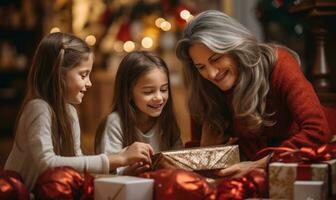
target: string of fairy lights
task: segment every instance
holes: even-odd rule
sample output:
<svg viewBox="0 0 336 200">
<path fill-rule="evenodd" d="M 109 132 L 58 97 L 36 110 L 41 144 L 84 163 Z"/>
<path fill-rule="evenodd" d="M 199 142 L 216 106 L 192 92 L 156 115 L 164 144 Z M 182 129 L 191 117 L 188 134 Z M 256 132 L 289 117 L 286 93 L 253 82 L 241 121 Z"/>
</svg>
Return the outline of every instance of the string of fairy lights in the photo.
<svg viewBox="0 0 336 200">
<path fill-rule="evenodd" d="M 154 47 L 155 45 L 155 40 L 149 35 L 144 35 L 140 41 L 127 40 L 127 41 L 116 40 L 113 45 L 113 50 L 117 52 L 131 52 L 135 50 L 138 43 L 140 44 L 142 48 L 146 49 L 150 49 Z M 158 17 L 153 22 L 157 28 L 165 32 L 171 31 L 172 29 L 172 24 L 166 19 L 162 17 Z M 180 11 L 179 15 L 181 19 L 185 20 L 185 22 L 189 22 L 194 16 L 187 10 L 185 9 Z M 95 36 L 96 35 L 90 34 L 85 37 L 85 41 L 91 46 L 95 45 L 97 40 Z M 50 29 L 50 33 L 56 32 L 60 32 L 61 30 L 60 28 L 55 26 Z"/>
</svg>

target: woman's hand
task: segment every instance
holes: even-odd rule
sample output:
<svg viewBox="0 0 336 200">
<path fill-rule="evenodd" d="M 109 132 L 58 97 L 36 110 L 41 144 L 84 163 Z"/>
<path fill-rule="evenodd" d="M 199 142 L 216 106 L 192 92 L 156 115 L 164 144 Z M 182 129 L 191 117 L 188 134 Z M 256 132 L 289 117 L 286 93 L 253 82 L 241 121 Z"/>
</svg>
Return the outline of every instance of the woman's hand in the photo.
<svg viewBox="0 0 336 200">
<path fill-rule="evenodd" d="M 135 142 L 129 146 L 122 149 L 119 153 L 115 154 L 108 155 L 108 157 L 110 165 L 110 171 L 116 168 L 123 166 L 131 165 L 137 162 L 141 162 L 146 163 L 150 165 L 151 163 L 151 156 L 152 156 L 154 152 L 152 148 L 149 144 L 139 142 Z"/>
<path fill-rule="evenodd" d="M 227 168 L 219 170 L 220 171 L 215 172 L 216 175 L 227 178 L 238 178 L 242 177 L 248 173 L 253 170 L 261 170 L 265 169 L 270 156 L 268 156 L 256 161 L 247 161 L 238 163 L 231 166 Z"/>
<path fill-rule="evenodd" d="M 127 175 L 136 176 L 149 170 L 150 170 L 150 165 L 142 162 L 138 162 L 134 164 L 129 166 L 123 171 L 123 175 Z"/>
</svg>

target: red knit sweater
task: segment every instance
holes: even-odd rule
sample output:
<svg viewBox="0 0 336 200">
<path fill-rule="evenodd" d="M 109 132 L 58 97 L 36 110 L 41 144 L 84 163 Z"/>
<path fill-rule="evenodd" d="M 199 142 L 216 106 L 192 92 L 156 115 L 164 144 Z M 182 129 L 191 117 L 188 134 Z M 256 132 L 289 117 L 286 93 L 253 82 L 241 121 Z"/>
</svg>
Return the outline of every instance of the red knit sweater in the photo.
<svg viewBox="0 0 336 200">
<path fill-rule="evenodd" d="M 270 77 L 270 90 L 267 97 L 266 110 L 269 113 L 276 112 L 270 119 L 277 122 L 271 127 L 264 127 L 259 133 L 253 133 L 242 129 L 238 120 L 234 120 L 228 132 L 239 138 L 238 142 L 241 153 L 250 160 L 254 159 L 258 151 L 269 146 L 285 146 L 289 147 L 316 146 L 328 142 L 331 136 L 326 118 L 317 96 L 310 82 L 306 79 L 293 55 L 283 48 L 278 48 L 278 59 Z M 200 129 L 194 126 L 192 129 L 192 141 L 200 141 L 201 136 Z"/>
</svg>

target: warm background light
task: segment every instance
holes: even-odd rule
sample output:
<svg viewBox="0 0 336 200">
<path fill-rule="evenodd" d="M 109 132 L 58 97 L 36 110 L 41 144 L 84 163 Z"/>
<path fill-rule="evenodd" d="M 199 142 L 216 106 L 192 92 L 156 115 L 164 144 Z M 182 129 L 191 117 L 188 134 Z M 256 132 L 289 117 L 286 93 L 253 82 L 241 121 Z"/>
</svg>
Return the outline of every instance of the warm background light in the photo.
<svg viewBox="0 0 336 200">
<path fill-rule="evenodd" d="M 167 21 L 165 21 L 161 23 L 161 26 L 160 26 L 163 31 L 169 31 L 171 28 L 171 24 Z"/>
<path fill-rule="evenodd" d="M 162 23 L 166 21 L 165 19 L 160 17 L 161 18 L 157 18 L 155 21 L 155 25 L 159 28 L 160 28 Z"/>
<path fill-rule="evenodd" d="M 85 39 L 85 41 L 88 45 L 93 46 L 95 45 L 96 41 L 96 37 L 92 35 L 88 35 Z"/>
<path fill-rule="evenodd" d="M 182 10 L 180 13 L 180 17 L 185 20 L 187 20 L 190 16 L 190 12 L 187 10 Z"/>
<path fill-rule="evenodd" d="M 60 32 L 60 29 L 57 27 L 53 27 L 50 31 L 50 33 Z"/>
<path fill-rule="evenodd" d="M 123 49 L 127 52 L 132 52 L 135 48 L 135 43 L 132 41 L 126 41 L 123 46 Z"/>
<path fill-rule="evenodd" d="M 144 37 L 141 42 L 141 43 L 144 48 L 148 48 L 147 49 L 152 47 L 153 45 L 153 41 L 151 37 Z"/>
</svg>

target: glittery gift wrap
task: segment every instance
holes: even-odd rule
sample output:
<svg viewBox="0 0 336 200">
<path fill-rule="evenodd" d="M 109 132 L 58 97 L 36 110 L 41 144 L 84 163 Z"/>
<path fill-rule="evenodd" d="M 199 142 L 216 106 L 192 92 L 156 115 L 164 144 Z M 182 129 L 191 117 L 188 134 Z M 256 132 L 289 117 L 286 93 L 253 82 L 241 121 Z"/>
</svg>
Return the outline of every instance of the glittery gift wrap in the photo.
<svg viewBox="0 0 336 200">
<path fill-rule="evenodd" d="M 174 168 L 187 170 L 192 171 L 209 170 L 226 168 L 227 167 L 240 162 L 239 154 L 239 150 L 237 145 L 233 145 L 231 146 L 217 146 L 207 147 L 189 148 L 181 150 L 167 151 L 158 153 L 154 155 L 152 162 L 153 163 L 152 168 L 153 170 L 167 168 Z"/>
<path fill-rule="evenodd" d="M 323 187 L 324 191 L 323 192 L 324 198 L 326 198 L 328 193 L 328 164 L 305 164 L 303 165 L 295 163 L 288 163 L 274 162 L 269 164 L 269 195 L 271 199 L 293 199 L 294 191 L 294 182 L 297 180 L 305 180 L 318 181 L 322 181 L 324 185 Z"/>
</svg>

